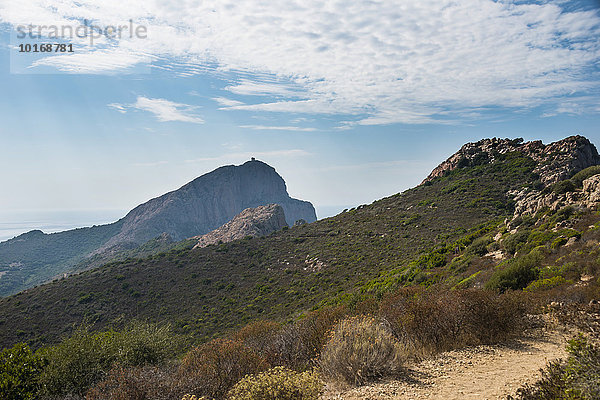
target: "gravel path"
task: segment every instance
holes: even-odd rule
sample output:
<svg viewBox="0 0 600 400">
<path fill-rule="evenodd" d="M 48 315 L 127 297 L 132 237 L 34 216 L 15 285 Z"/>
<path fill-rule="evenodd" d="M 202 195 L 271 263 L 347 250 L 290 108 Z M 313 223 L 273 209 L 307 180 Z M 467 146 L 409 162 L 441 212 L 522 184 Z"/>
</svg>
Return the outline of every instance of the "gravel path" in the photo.
<svg viewBox="0 0 600 400">
<path fill-rule="evenodd" d="M 367 399 L 371 400 L 396 399 L 410 399 L 479 400 L 504 399 L 509 394 L 514 395 L 516 391 L 523 383 L 536 381 L 540 376 L 540 369 L 544 367 L 549 360 L 565 357 L 566 337 L 558 333 L 538 333 L 537 335 L 517 340 L 505 345 L 497 346 L 481 346 L 443 353 L 435 358 L 426 360 L 414 365 L 408 365 L 406 375 L 398 380 L 390 380 L 357 388 L 342 390 L 328 387 L 322 398 L 324 400 L 344 400 Z"/>
</svg>

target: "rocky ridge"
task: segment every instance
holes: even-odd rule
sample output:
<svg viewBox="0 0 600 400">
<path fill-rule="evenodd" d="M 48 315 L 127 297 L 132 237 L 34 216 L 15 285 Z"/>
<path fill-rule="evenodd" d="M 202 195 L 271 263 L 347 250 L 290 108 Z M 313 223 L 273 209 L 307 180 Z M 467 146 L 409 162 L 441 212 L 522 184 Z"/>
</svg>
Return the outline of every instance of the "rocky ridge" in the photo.
<svg viewBox="0 0 600 400">
<path fill-rule="evenodd" d="M 205 247 L 211 244 L 224 243 L 250 236 L 254 237 L 259 236 L 264 236 L 289 226 L 286 222 L 284 211 L 280 205 L 274 204 L 246 209 L 236 216 L 230 221 L 219 228 L 205 235 L 193 237 L 199 242 L 193 248 L 198 248 Z"/>
<path fill-rule="evenodd" d="M 576 173 L 589 167 L 600 164 L 600 157 L 595 146 L 586 138 L 582 136 L 571 136 L 559 141 L 545 145 L 540 141 L 523 142 L 523 139 L 484 139 L 474 143 L 467 143 L 457 152 L 433 170 L 423 183 L 429 182 L 448 173 L 453 170 L 459 168 L 495 162 L 498 154 L 505 154 L 511 152 L 519 152 L 536 161 L 537 165 L 533 172 L 539 176 L 539 182 L 528 187 L 508 192 L 507 195 L 515 201 L 514 218 L 527 214 L 534 214 L 545 207 L 555 211 L 567 205 L 571 205 L 584 208 L 596 208 L 600 203 L 600 175 L 592 176 L 583 181 L 583 187 L 578 189 L 566 190 L 562 193 L 552 189 L 552 185 L 570 178 Z"/>
<path fill-rule="evenodd" d="M 600 157 L 594 145 L 585 137 L 577 135 L 568 137 L 562 140 L 545 145 L 540 141 L 523 142 L 523 138 L 513 139 L 502 139 L 498 138 L 484 139 L 474 143 L 467 143 L 462 148 L 433 170 L 423 183 L 431 181 L 457 168 L 477 165 L 485 163 L 491 163 L 495 161 L 495 155 L 518 151 L 531 158 L 538 163 L 534 171 L 539 175 L 541 184 L 547 186 L 565 179 L 570 178 L 573 174 L 590 166 L 600 164 Z"/>
</svg>

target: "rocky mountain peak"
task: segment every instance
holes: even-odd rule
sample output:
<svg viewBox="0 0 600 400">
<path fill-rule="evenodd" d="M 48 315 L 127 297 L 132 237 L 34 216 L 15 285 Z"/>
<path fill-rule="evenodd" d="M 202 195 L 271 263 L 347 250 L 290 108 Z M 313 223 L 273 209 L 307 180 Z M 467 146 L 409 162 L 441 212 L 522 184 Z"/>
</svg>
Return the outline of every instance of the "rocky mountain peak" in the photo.
<svg viewBox="0 0 600 400">
<path fill-rule="evenodd" d="M 518 151 L 531 158 L 538 163 L 534 171 L 540 176 L 540 181 L 546 186 L 568 178 L 577 172 L 590 166 L 600 164 L 600 157 L 595 146 L 585 137 L 576 135 L 545 145 L 540 141 L 523 142 L 523 138 L 511 139 L 502 139 L 498 138 L 484 139 L 477 142 L 465 144 L 462 148 L 433 170 L 423 183 L 430 181 L 447 173 L 457 168 L 495 162 L 495 154 L 503 154 Z"/>
<path fill-rule="evenodd" d="M 254 159 L 237 166 L 233 165 L 224 166 L 197 178 L 178 189 L 151 200 L 135 208 L 123 218 L 121 231 L 107 243 L 101 251 L 112 246 L 124 243 L 132 243 L 141 244 L 166 232 L 174 240 L 180 240 L 207 233 L 223 225 L 245 209 L 271 204 L 278 204 L 283 208 L 288 225 L 293 225 L 296 220 L 303 219 L 309 222 L 316 222 L 316 211 L 310 202 L 290 198 L 285 182 L 273 167 L 261 161 Z"/>
<path fill-rule="evenodd" d="M 212 244 L 216 244 L 220 242 L 228 242 L 250 236 L 264 236 L 288 226 L 283 209 L 280 205 L 274 204 L 246 209 L 222 226 L 205 235 L 193 237 L 199 241 L 194 248 L 203 247 Z"/>
</svg>

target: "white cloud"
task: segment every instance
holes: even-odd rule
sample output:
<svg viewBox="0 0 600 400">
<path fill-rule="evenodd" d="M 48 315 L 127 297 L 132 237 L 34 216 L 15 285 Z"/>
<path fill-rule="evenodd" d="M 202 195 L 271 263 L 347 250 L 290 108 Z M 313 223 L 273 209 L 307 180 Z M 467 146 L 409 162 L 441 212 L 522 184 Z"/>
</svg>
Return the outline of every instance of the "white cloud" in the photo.
<svg viewBox="0 0 600 400">
<path fill-rule="evenodd" d="M 221 106 L 226 107 L 232 107 L 244 105 L 244 103 L 240 101 L 235 100 L 223 97 L 212 98 Z"/>
<path fill-rule="evenodd" d="M 600 105 L 597 98 L 590 96 L 580 96 L 582 97 L 567 98 L 563 99 L 556 107 L 554 111 L 547 112 L 541 117 L 550 117 L 558 114 L 583 115 L 593 113 L 600 113 Z"/>
<path fill-rule="evenodd" d="M 162 122 L 178 121 L 183 122 L 197 123 L 201 124 L 205 121 L 195 114 L 196 106 L 173 102 L 165 99 L 159 99 L 149 98 L 142 96 L 138 96 L 136 102 L 132 104 L 124 104 L 114 103 L 107 105 L 110 107 L 124 114 L 129 109 L 135 109 L 149 112 L 155 115 L 158 120 Z"/>
<path fill-rule="evenodd" d="M 112 104 L 108 104 L 108 107 L 113 109 L 123 114 L 127 112 L 127 107 L 121 104 L 117 103 L 110 103 Z"/>
<path fill-rule="evenodd" d="M 144 110 L 153 113 L 159 121 L 165 122 L 168 121 L 176 121 L 196 123 L 205 123 L 202 119 L 194 114 L 193 111 L 196 107 L 185 104 L 177 103 L 163 99 L 155 99 L 138 96 L 137 101 L 132 106 L 140 110 Z"/>
<path fill-rule="evenodd" d="M 316 131 L 316 128 L 308 127 L 286 126 L 278 126 L 256 125 L 243 125 L 239 127 L 242 128 L 256 130 L 269 130 L 286 131 L 290 131 L 309 132 Z"/>
<path fill-rule="evenodd" d="M 78 50 L 71 54 L 64 54 L 45 57 L 35 61 L 31 67 L 42 66 L 50 66 L 64 72 L 89 74 L 112 73 L 129 71 L 135 67 L 150 62 L 151 57 L 121 48 L 108 48 L 100 50 L 79 52 Z M 142 67 L 144 72 L 149 71 L 149 67 Z"/>
<path fill-rule="evenodd" d="M 396 0 L 339 2 L 315 0 L 272 2 L 253 0 L 190 1 L 186 2 L 105 0 L 53 1 L 50 8 L 47 0 L 8 0 L 0 8 L 0 20 L 14 24 L 50 24 L 86 18 L 105 25 L 132 20 L 148 27 L 148 38 L 143 40 L 126 38 L 108 47 L 86 47 L 79 55 L 50 57 L 41 62 L 67 71 L 120 70 L 143 61 L 142 55 L 154 58 L 156 67 L 186 76 L 209 72 L 224 79 L 239 78 L 227 83 L 226 90 L 236 95 L 258 96 L 258 104 L 222 103 L 222 107 L 233 110 L 359 115 L 364 117 L 350 122 L 364 125 L 394 123 L 427 123 L 443 121 L 457 109 L 497 107 L 521 110 L 539 106 L 560 110 L 559 103 L 565 95 L 592 96 L 598 103 L 600 48 L 600 18 L 597 11 L 564 11 L 569 2 L 538 2 L 530 4 L 508 0 L 428 0 L 400 2 Z"/>
<path fill-rule="evenodd" d="M 275 96 L 286 96 L 284 97 L 301 95 L 306 94 L 299 88 L 284 82 L 271 82 L 253 81 L 246 79 L 242 79 L 240 82 L 226 87 L 225 89 L 235 94 L 242 95 L 252 95 Z"/>
</svg>

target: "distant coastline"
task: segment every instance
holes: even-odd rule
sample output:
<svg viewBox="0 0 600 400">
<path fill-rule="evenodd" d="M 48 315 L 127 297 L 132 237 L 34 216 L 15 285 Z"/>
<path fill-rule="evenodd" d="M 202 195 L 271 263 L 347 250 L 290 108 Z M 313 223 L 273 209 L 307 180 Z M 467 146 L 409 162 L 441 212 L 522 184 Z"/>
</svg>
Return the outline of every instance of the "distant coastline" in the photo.
<svg viewBox="0 0 600 400">
<path fill-rule="evenodd" d="M 105 224 L 114 222 L 121 218 L 126 214 L 127 210 L 94 210 L 29 210 L 7 211 L 0 211 L 0 242 L 5 241 L 27 232 L 38 229 L 46 233 L 53 233 L 71 229 Z"/>
<path fill-rule="evenodd" d="M 27 232 L 38 229 L 46 233 L 53 233 L 71 229 L 105 224 L 114 222 L 123 217 L 128 212 L 124 210 L 56 210 L 52 211 L 40 210 L 20 210 L 18 211 L 0 211 L 0 242 L 5 241 Z M 338 205 L 340 206 L 317 206 L 317 215 L 319 219 L 330 217 L 336 215 L 345 208 L 352 208 L 349 206 Z"/>
<path fill-rule="evenodd" d="M 128 210 L 101 210 L 94 209 L 90 210 L 34 210 L 0 211 L 0 243 L 32 230 L 40 230 L 46 233 L 54 233 L 72 229 L 112 223 L 125 216 Z M 335 206 L 316 206 L 318 219 L 322 219 L 336 215 L 346 208 L 351 208 L 352 206 L 339 205 Z"/>
</svg>

